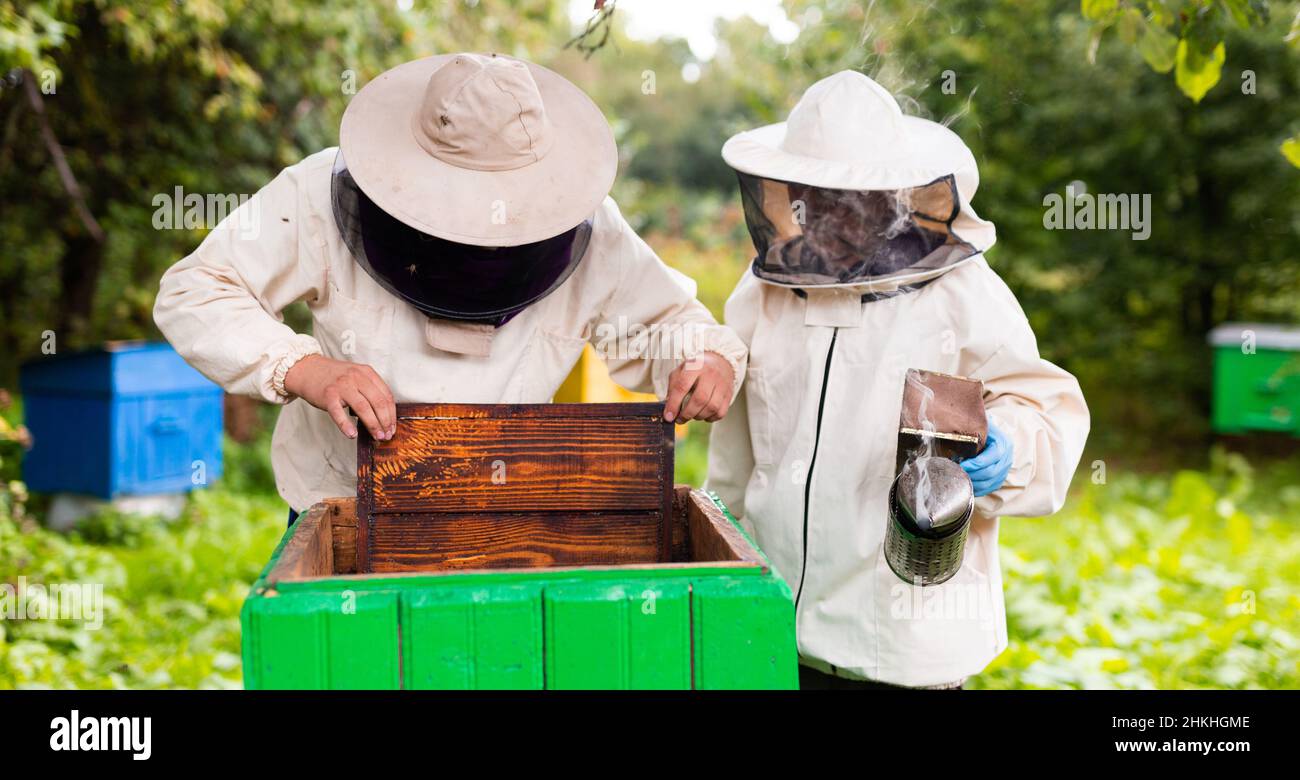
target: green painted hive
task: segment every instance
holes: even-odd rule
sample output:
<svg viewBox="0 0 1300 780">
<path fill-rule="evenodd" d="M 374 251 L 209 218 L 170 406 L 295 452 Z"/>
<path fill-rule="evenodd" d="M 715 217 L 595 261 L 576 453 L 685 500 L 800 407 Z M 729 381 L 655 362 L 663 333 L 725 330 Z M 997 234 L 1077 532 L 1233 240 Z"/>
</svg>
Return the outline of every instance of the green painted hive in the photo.
<svg viewBox="0 0 1300 780">
<path fill-rule="evenodd" d="M 1214 351 L 1214 370 L 1212 428 L 1216 433 L 1233 435 L 1257 432 L 1274 432 L 1300 438 L 1300 328 L 1265 324 L 1229 323 L 1216 327 L 1210 334 L 1209 341 Z"/>
<path fill-rule="evenodd" d="M 699 490 L 671 485 L 671 426 L 665 446 L 658 408 L 640 404 L 512 406 L 501 423 L 502 407 L 399 406 L 399 432 L 391 442 L 362 442 L 358 498 L 331 499 L 316 505 L 288 531 L 246 600 L 242 613 L 244 678 L 246 688 L 485 689 L 792 689 L 798 686 L 791 591 L 719 500 Z M 456 426 L 467 422 L 476 436 L 489 426 L 488 445 L 467 443 Z M 412 480 L 413 468 L 439 475 L 437 480 Z M 668 470 L 662 461 L 664 446 L 669 448 Z"/>
</svg>

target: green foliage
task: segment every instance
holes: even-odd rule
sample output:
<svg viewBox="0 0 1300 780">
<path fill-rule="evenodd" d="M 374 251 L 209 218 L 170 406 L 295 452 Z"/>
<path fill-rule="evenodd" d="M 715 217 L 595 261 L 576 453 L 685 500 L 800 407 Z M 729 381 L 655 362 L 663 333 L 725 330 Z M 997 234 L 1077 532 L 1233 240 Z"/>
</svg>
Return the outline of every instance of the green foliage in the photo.
<svg viewBox="0 0 1300 780">
<path fill-rule="evenodd" d="M 1256 475 L 1242 458 L 1218 453 L 1209 472 L 1181 471 L 1170 477 L 1114 473 L 1106 485 L 1086 485 L 1061 514 L 1043 519 L 1004 518 L 1001 527 L 1002 562 L 1011 646 L 970 684 L 976 688 L 1300 688 L 1300 524 L 1300 463 L 1283 464 Z"/>
<path fill-rule="evenodd" d="M 1085 17 L 1093 21 L 1099 21 L 1110 18 L 1117 13 L 1119 6 L 1118 0 L 1082 0 L 1082 12 Z"/>
<path fill-rule="evenodd" d="M 1108 28 L 1115 27 L 1124 41 L 1131 45 L 1136 41 L 1145 59 L 1157 72 L 1166 73 L 1177 63 L 1176 79 L 1179 88 L 1196 103 L 1219 81 L 1221 67 L 1225 58 L 1223 39 L 1228 28 L 1245 29 L 1265 23 L 1268 18 L 1268 5 L 1258 0 L 1093 0 L 1081 0 L 1081 14 L 1093 24 L 1093 36 L 1096 43 Z"/>
<path fill-rule="evenodd" d="M 53 61 L 49 59 L 48 53 L 62 46 L 72 29 L 57 18 L 68 4 L 61 2 L 29 2 L 17 4 L 9 0 L 2 0 L 0 4 L 0 75 L 16 68 L 38 70 L 55 67 Z"/>
<path fill-rule="evenodd" d="M 707 476 L 707 461 L 710 424 L 694 421 L 687 424 L 687 432 L 685 437 L 678 438 L 675 450 L 675 483 L 697 486 L 703 486 Z"/>
<path fill-rule="evenodd" d="M 271 460 L 271 444 L 273 428 L 281 407 L 266 404 L 259 407 L 259 415 L 263 419 L 254 439 L 243 446 L 227 439 L 223 455 L 223 472 L 219 482 L 223 490 L 236 494 L 278 497 Z"/>
<path fill-rule="evenodd" d="M 1178 38 L 1163 27 L 1149 23 L 1146 19 L 1139 14 L 1142 24 L 1142 31 L 1139 38 L 1139 50 L 1146 62 L 1156 71 L 1163 74 L 1173 69 L 1176 61 L 1176 56 L 1180 43 Z"/>
<path fill-rule="evenodd" d="M 227 0 L 176 3 L 171 0 L 46 0 L 16 4 L 0 0 L 0 75 L 20 67 L 41 87 L 44 112 L 90 209 L 108 236 L 102 244 L 88 233 L 51 161 L 41 124 L 20 87 L 0 88 L 0 188 L 6 205 L 0 217 L 0 349 L 11 358 L 0 363 L 0 382 L 11 382 L 16 364 L 39 351 L 44 330 L 56 331 L 60 350 L 110 339 L 156 336 L 151 314 L 159 273 L 198 245 L 206 230 L 154 230 L 155 197 L 182 187 L 186 193 L 252 194 L 284 167 L 337 141 L 338 122 L 351 94 L 384 69 L 416 57 L 447 50 L 490 49 L 523 55 L 562 34 L 563 11 L 547 0 L 475 5 L 445 0 L 402 11 L 393 3 L 314 2 L 274 3 Z"/>
<path fill-rule="evenodd" d="M 222 487 L 193 494 L 182 517 L 169 523 L 158 518 L 127 517 L 111 513 L 89 518 L 70 536 L 48 531 L 33 523 L 0 511 L 0 582 L 16 585 L 21 575 L 29 584 L 86 583 L 104 586 L 103 626 L 96 629 L 76 620 L 0 620 L 0 689 L 33 687 L 82 688 L 221 688 L 241 685 L 239 612 L 251 582 L 258 576 L 283 532 L 287 510 L 276 496 L 240 495 Z M 228 449 L 227 456 L 239 463 L 243 455 Z"/>
<path fill-rule="evenodd" d="M 1175 60 L 1175 69 L 1176 81 L 1180 89 L 1195 102 L 1199 102 L 1204 96 L 1219 80 L 1226 53 L 1223 43 L 1217 44 L 1208 55 L 1198 50 L 1185 39 L 1178 42 Z"/>
<path fill-rule="evenodd" d="M 1196 104 L 1219 82 L 1227 54 L 1224 40 L 1230 29 L 1245 30 L 1266 25 L 1270 19 L 1269 4 L 1263 0 L 1109 0 L 1081 0 L 1081 12 L 1084 18 L 1094 23 L 1088 60 L 1094 62 L 1097 46 L 1107 28 L 1116 27 L 1121 38 L 1129 45 L 1137 44 L 1138 50 L 1149 65 L 1160 74 L 1174 69 L 1177 87 Z M 1288 161 L 1300 168 L 1300 155 L 1293 154 L 1288 140 L 1280 150 Z M 1284 40 L 1295 45 L 1300 16 L 1299 12 Z"/>
<path fill-rule="evenodd" d="M 983 673 L 967 682 L 970 688 L 1300 688 L 1300 466 L 1300 461 L 1281 462 L 1256 472 L 1241 456 L 1216 451 L 1208 471 L 1182 470 L 1170 476 L 1132 472 L 1110 474 L 1106 484 L 1088 483 L 1086 470 L 1077 475 L 1074 494 L 1063 511 L 1048 518 L 1002 518 L 1000 528 L 1001 561 L 1010 645 Z M 677 448 L 677 481 L 701 485 L 707 466 L 707 426 L 694 422 Z"/>
<path fill-rule="evenodd" d="M 1280 150 L 1285 157 L 1296 167 L 1300 167 L 1300 134 L 1295 137 L 1288 139 L 1281 145 Z"/>
<path fill-rule="evenodd" d="M 625 214 L 663 255 L 694 277 L 716 312 L 752 253 L 737 206 L 734 175 L 717 154 L 726 137 L 741 129 L 780 120 L 810 83 L 841 68 L 863 69 L 903 96 L 904 110 L 946 121 L 972 145 L 982 171 L 975 207 L 999 226 L 999 243 L 988 256 L 1028 310 L 1045 356 L 1079 375 L 1100 422 L 1095 434 L 1107 449 L 1160 438 L 1201 443 L 1209 393 L 1205 331 L 1225 318 L 1292 322 L 1300 317 L 1300 270 L 1290 247 L 1300 243 L 1300 181 L 1278 151 L 1300 160 L 1300 141 L 1289 107 L 1300 90 L 1296 2 L 1273 3 L 1274 13 L 1240 28 L 1223 9 L 1196 23 L 1215 33 L 1205 61 L 1197 61 L 1179 1 L 1090 3 L 1088 12 L 1128 44 L 1095 50 L 1096 66 L 1084 66 L 1096 27 L 1072 0 L 1039 0 L 1018 4 L 971 0 L 921 6 L 901 0 L 789 0 L 787 14 L 805 28 L 794 44 L 779 44 L 748 17 L 720 24 L 718 56 L 698 64 L 683 41 L 634 42 L 615 23 L 608 44 L 589 58 L 563 45 L 572 35 L 559 4 L 540 0 L 487 4 L 431 2 L 402 13 L 390 4 L 205 2 L 184 4 L 63 0 L 3 6 L 3 62 L 58 71 L 57 91 L 44 97 L 50 120 L 108 241 L 97 247 L 75 216 L 20 90 L 0 89 L 0 191 L 10 194 L 0 218 L 0 350 L 0 382 L 40 348 L 43 330 L 54 329 L 61 349 L 110 338 L 156 337 L 150 314 L 159 272 L 197 244 L 204 231 L 152 229 L 153 196 L 171 191 L 252 193 L 284 165 L 335 141 L 349 72 L 358 88 L 389 64 L 432 51 L 477 47 L 527 55 L 558 69 L 589 91 L 611 120 L 625 163 L 614 192 Z M 1076 179 L 1095 192 L 1151 194 L 1153 236 L 1141 243 L 1120 232 L 1043 230 L 1042 198 Z M 1182 46 L 1184 78 L 1197 82 L 1219 43 L 1225 43 L 1224 79 L 1240 61 L 1259 73 L 1258 95 L 1217 86 L 1194 105 L 1150 69 L 1173 72 Z M 945 71 L 956 74 L 956 94 L 938 89 Z M 687 65 L 699 66 L 698 82 L 681 77 Z"/>
</svg>

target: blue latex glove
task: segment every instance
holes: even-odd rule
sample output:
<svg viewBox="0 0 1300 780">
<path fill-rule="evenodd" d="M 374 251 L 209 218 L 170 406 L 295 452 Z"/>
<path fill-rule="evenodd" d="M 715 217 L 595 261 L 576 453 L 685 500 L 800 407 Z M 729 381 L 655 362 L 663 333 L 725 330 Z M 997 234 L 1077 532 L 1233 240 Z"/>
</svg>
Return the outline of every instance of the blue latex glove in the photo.
<svg viewBox="0 0 1300 780">
<path fill-rule="evenodd" d="M 976 498 L 991 493 L 1002 486 L 1010 470 L 1012 463 L 1013 447 L 1010 439 L 989 419 L 988 431 L 985 449 L 975 456 L 959 463 L 971 480 Z"/>
</svg>

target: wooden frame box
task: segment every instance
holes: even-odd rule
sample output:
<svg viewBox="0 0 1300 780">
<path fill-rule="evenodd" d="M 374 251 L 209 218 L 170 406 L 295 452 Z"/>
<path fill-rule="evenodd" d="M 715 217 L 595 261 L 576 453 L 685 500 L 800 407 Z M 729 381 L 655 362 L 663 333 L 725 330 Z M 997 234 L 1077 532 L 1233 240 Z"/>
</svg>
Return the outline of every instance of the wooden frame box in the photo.
<svg viewBox="0 0 1300 780">
<path fill-rule="evenodd" d="M 376 441 L 363 434 L 358 446 L 358 572 L 415 571 L 436 564 L 444 568 L 488 568 L 574 564 L 610 564 L 669 560 L 674 437 L 672 424 L 664 421 L 659 403 L 513 405 L 399 404 L 397 434 L 389 441 Z"/>
<path fill-rule="evenodd" d="M 720 501 L 700 490 L 671 485 L 671 426 L 661 427 L 659 405 L 609 404 L 619 409 L 547 410 L 525 407 L 399 407 L 399 435 L 390 443 L 362 442 L 358 498 L 331 499 L 316 505 L 289 529 L 246 601 L 241 615 L 246 688 L 511 689 L 621 688 L 796 688 L 797 664 L 791 591 Z M 506 482 L 496 483 L 468 476 L 503 464 Z M 466 427 L 483 442 L 467 448 L 457 431 Z M 614 420 L 619 443 L 611 448 L 604 434 Z M 446 478 L 405 480 L 412 470 Z M 545 497 L 539 502 L 522 498 L 537 490 Z M 526 434 L 540 424 L 545 436 Z"/>
</svg>

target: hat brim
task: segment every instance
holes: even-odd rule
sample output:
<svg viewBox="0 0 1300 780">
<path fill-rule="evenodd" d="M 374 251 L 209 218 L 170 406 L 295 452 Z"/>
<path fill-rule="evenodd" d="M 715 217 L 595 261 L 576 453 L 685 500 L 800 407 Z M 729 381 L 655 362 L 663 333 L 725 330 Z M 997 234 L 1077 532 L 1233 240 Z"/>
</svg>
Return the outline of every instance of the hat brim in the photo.
<svg viewBox="0 0 1300 780">
<path fill-rule="evenodd" d="M 957 135 L 943 125 L 917 117 L 903 116 L 903 122 L 909 142 L 909 150 L 888 160 L 870 164 L 860 164 L 791 153 L 782 148 L 787 126 L 785 121 L 736 134 L 723 145 L 722 157 L 734 169 L 757 176 L 834 189 L 883 190 L 923 186 L 943 176 L 957 173 L 974 162 L 969 150 Z"/>
<path fill-rule="evenodd" d="M 910 144 L 907 151 L 888 160 L 867 164 L 824 159 L 788 152 L 781 148 L 786 134 L 786 121 L 742 132 L 730 138 L 723 146 L 722 155 L 725 162 L 736 171 L 766 178 L 832 189 L 857 190 L 894 190 L 925 186 L 945 176 L 956 175 L 961 211 L 951 227 L 965 240 L 982 252 L 992 246 L 996 239 L 994 224 L 976 215 L 969 200 L 974 187 L 967 182 L 978 182 L 976 160 L 959 136 L 944 125 L 918 117 L 904 116 L 903 121 Z"/>
<path fill-rule="evenodd" d="M 618 156 L 612 132 L 602 112 L 582 90 L 551 70 L 527 62 L 546 109 L 554 141 L 540 161 L 515 169 L 486 171 L 458 167 L 430 155 L 415 139 L 411 119 L 419 108 L 430 76 L 455 55 L 438 55 L 402 64 L 379 75 L 354 96 L 343 116 L 339 143 L 349 170 L 358 187 L 382 210 L 418 231 L 456 242 L 484 246 L 510 246 L 535 242 L 564 233 L 590 217 L 609 193 L 617 170 Z"/>
</svg>

